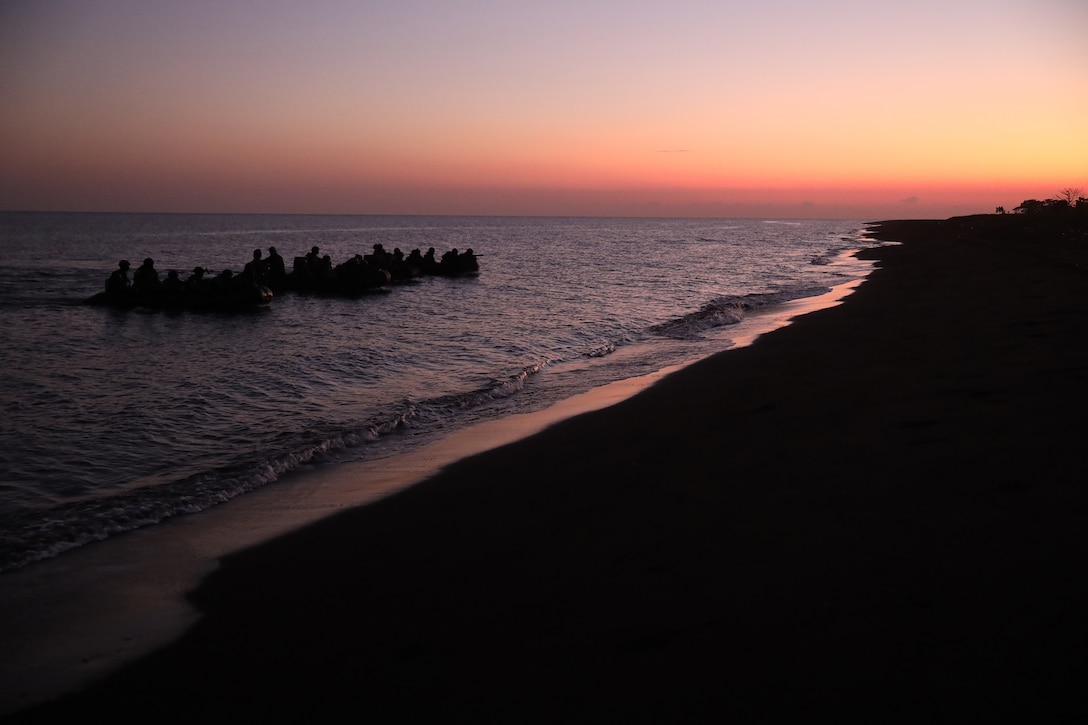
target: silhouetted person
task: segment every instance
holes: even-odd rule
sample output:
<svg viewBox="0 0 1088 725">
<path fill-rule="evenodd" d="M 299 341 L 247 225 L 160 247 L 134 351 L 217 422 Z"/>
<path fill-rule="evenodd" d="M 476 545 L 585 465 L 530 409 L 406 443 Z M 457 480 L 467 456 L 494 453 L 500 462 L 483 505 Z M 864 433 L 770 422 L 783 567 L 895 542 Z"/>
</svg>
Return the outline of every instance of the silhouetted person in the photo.
<svg viewBox="0 0 1088 725">
<path fill-rule="evenodd" d="M 425 271 L 426 265 L 424 258 L 418 248 L 413 249 L 405 260 L 405 267 L 409 276 L 417 276 L 421 274 Z"/>
<path fill-rule="evenodd" d="M 468 248 L 462 253 L 458 259 L 458 271 L 463 272 L 472 272 L 478 270 L 478 262 L 472 248 Z"/>
<path fill-rule="evenodd" d="M 277 252 L 276 247 L 272 246 L 268 248 L 267 268 L 269 280 L 273 286 L 278 286 L 284 283 L 286 276 L 285 263 L 283 258 Z"/>
<path fill-rule="evenodd" d="M 439 263 L 435 258 L 435 250 L 433 247 L 429 247 L 428 251 L 423 256 L 424 264 L 423 271 L 427 274 L 437 274 L 439 270 Z"/>
<path fill-rule="evenodd" d="M 133 278 L 133 290 L 138 293 L 154 293 L 158 291 L 160 286 L 160 279 L 158 273 L 155 269 L 153 260 L 150 258 L 146 258 L 143 263 L 136 271 Z"/>
<path fill-rule="evenodd" d="M 379 243 L 374 245 L 371 254 L 363 256 L 368 263 L 380 269 L 390 270 L 392 261 L 392 255 L 385 251 L 383 245 Z"/>
<path fill-rule="evenodd" d="M 215 276 L 211 282 L 211 290 L 217 295 L 224 295 L 230 292 L 234 288 L 235 280 L 232 270 L 227 269 Z"/>
<path fill-rule="evenodd" d="M 441 273 L 445 275 L 456 274 L 459 254 L 457 248 L 453 248 L 442 255 L 440 266 Z"/>
<path fill-rule="evenodd" d="M 204 277 L 205 270 L 200 267 L 196 267 L 184 283 L 186 292 L 191 295 L 196 295 L 204 292 L 208 285 Z"/>
<path fill-rule="evenodd" d="M 109 276 L 105 285 L 106 292 L 112 295 L 121 295 L 126 294 L 130 286 L 130 281 L 128 277 L 128 271 L 130 267 L 130 263 L 126 260 L 121 260 L 118 265 L 118 269 L 113 271 Z"/>
<path fill-rule="evenodd" d="M 246 264 L 243 271 L 243 275 L 249 280 L 258 285 L 263 285 L 267 276 L 267 264 L 262 258 L 262 251 L 256 248 L 253 252 L 253 257 L 251 261 Z"/>
<path fill-rule="evenodd" d="M 316 279 L 319 275 L 320 264 L 321 262 L 320 250 L 318 246 L 313 246 L 310 252 L 306 254 L 305 259 L 307 272 L 309 279 Z"/>
<path fill-rule="evenodd" d="M 162 284 L 162 291 L 166 294 L 175 297 L 179 297 L 184 289 L 184 284 L 180 279 L 177 270 L 170 270 Z"/>
</svg>

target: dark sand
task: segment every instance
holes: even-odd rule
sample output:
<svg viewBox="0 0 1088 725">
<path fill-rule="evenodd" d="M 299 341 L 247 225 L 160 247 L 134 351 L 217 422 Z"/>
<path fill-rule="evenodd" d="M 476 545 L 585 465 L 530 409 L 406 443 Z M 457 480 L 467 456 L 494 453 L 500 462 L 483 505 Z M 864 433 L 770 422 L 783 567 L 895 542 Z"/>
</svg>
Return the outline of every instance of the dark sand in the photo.
<svg viewBox="0 0 1088 725">
<path fill-rule="evenodd" d="M 192 597 L 206 615 L 186 636 L 87 691 L 21 714 L 29 722 L 68 718 L 145 721 L 560 722 L 798 721 L 824 716 L 872 722 L 1042 721 L 1088 714 L 1088 497 L 1082 468 L 1088 389 L 1088 238 L 1016 217 L 976 217 L 937 222 L 888 222 L 879 235 L 906 244 L 864 252 L 881 266 L 842 306 L 810 314 L 754 343 L 683 369 L 619 405 L 565 421 L 522 441 L 461 461 L 420 486 L 229 557 Z"/>
</svg>

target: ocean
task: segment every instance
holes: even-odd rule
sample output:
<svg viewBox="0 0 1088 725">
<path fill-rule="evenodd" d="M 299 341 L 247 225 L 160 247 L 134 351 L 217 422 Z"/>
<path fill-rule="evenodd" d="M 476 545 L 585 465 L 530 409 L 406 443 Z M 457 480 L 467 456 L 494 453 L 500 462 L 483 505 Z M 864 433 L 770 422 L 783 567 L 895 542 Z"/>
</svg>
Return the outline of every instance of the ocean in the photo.
<svg viewBox="0 0 1088 725">
<path fill-rule="evenodd" d="M 788 220 L 38 213 L 0 213 L 0 409 L 0 571 L 10 571 L 113 536 L 182 516 L 196 516 L 219 504 L 310 471 L 351 463 L 371 467 L 478 423 L 542 409 L 594 388 L 700 359 L 733 346 L 736 330 L 751 329 L 790 301 L 812 297 L 866 275 L 871 267 L 848 253 L 868 245 L 862 220 Z M 161 275 L 174 268 L 184 278 L 195 266 L 240 271 L 255 250 L 275 246 L 288 262 L 316 246 L 336 264 L 377 244 L 389 250 L 472 248 L 481 262 L 478 276 L 426 277 L 354 299 L 283 293 L 264 308 L 234 311 L 117 309 L 86 304 L 121 260 L 153 259 Z"/>
</svg>

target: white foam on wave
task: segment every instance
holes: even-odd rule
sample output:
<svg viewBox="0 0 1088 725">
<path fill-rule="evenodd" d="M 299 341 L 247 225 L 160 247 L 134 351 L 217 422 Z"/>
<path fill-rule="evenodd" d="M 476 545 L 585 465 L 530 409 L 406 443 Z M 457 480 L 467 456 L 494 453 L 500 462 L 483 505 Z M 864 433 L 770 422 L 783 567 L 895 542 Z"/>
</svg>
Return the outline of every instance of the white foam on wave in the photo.
<svg viewBox="0 0 1088 725">
<path fill-rule="evenodd" d="M 717 328 L 737 324 L 744 320 L 747 313 L 780 305 L 792 300 L 822 294 L 828 291 L 829 287 L 797 286 L 775 292 L 722 297 L 705 304 L 697 311 L 676 319 L 652 326 L 651 330 L 655 333 L 679 339 L 696 339 L 706 332 Z"/>
</svg>

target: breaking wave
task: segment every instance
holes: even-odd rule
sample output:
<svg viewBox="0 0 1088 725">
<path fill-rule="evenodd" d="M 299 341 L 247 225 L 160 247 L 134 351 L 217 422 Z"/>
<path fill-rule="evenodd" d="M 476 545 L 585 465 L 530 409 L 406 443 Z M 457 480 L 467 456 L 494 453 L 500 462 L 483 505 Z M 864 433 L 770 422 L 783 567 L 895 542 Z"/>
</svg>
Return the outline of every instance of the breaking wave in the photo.
<svg viewBox="0 0 1088 725">
<path fill-rule="evenodd" d="M 793 300 L 825 294 L 831 288 L 824 286 L 802 286 L 769 293 L 756 293 L 744 295 L 725 296 L 706 303 L 698 310 L 678 318 L 654 325 L 650 328 L 653 333 L 675 339 L 685 340 L 698 339 L 707 331 L 741 322 L 748 313 L 781 305 Z"/>
</svg>

